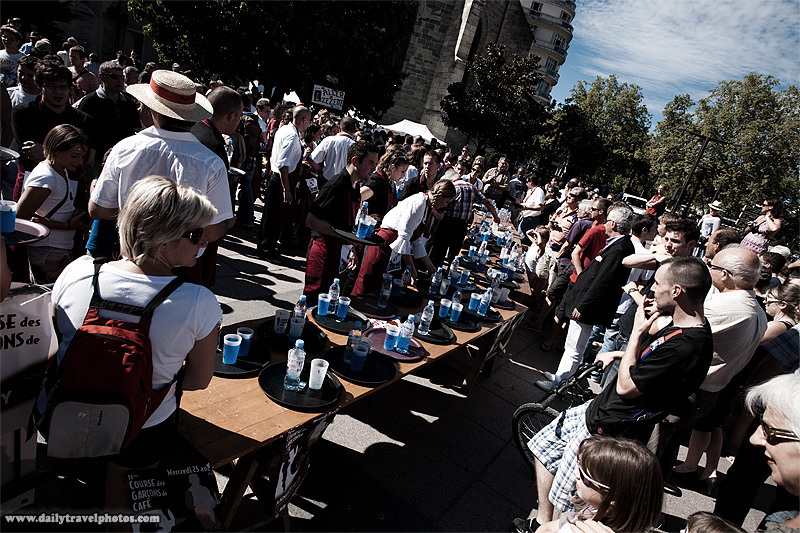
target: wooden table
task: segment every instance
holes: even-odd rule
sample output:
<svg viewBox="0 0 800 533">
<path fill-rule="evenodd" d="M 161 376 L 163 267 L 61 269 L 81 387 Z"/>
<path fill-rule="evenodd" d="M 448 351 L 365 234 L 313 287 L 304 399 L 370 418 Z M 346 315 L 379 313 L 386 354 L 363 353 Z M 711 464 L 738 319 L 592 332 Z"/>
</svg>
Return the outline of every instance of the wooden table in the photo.
<svg viewBox="0 0 800 533">
<path fill-rule="evenodd" d="M 233 474 L 223 493 L 219 517 L 224 527 L 228 527 L 249 484 L 260 499 L 262 493 L 252 477 L 260 463 L 259 453 L 287 432 L 318 417 L 320 413 L 301 413 L 283 407 L 269 400 L 258 384 L 257 378 L 241 379 L 228 379 L 214 376 L 208 388 L 198 391 L 186 392 L 181 399 L 180 432 L 216 469 L 234 462 Z M 341 379 L 344 389 L 341 397 L 334 409 L 342 408 L 455 351 L 465 350 L 473 360 L 465 369 L 468 392 L 487 358 L 492 362 L 494 357 L 504 349 L 504 344 L 493 342 L 497 333 L 503 328 L 506 342 L 527 308 L 517 302 L 515 310 L 499 310 L 504 319 L 498 323 L 482 323 L 479 331 L 470 333 L 455 331 L 458 343 L 446 346 L 423 343 L 430 355 L 421 361 L 411 363 L 397 362 L 398 371 L 394 379 L 377 387 L 360 386 Z M 328 345 L 321 351 L 307 356 L 307 362 L 314 356 L 321 356 L 330 346 L 346 344 L 346 336 L 323 329 L 329 337 Z M 224 327 L 223 331 L 234 330 L 238 327 L 247 326 L 255 330 L 267 318 Z M 270 362 L 284 361 L 287 354 L 273 353 Z M 420 309 L 400 308 L 400 317 Z"/>
</svg>

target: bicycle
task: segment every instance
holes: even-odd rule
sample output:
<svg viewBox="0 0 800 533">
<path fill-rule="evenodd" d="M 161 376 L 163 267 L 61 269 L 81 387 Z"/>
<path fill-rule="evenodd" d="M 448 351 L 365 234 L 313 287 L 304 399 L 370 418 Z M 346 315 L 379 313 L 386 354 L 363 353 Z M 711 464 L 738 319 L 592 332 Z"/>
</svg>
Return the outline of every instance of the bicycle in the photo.
<svg viewBox="0 0 800 533">
<path fill-rule="evenodd" d="M 512 431 L 515 442 L 521 454 L 530 468 L 535 471 L 535 457 L 527 445 L 534 435 L 562 413 L 550 405 L 556 402 L 563 403 L 562 410 L 582 404 L 593 398 L 596 394 L 588 387 L 587 378 L 592 372 L 602 369 L 602 362 L 580 364 L 576 372 L 565 380 L 561 384 L 546 395 L 540 402 L 528 403 L 521 405 L 512 416 Z"/>
</svg>

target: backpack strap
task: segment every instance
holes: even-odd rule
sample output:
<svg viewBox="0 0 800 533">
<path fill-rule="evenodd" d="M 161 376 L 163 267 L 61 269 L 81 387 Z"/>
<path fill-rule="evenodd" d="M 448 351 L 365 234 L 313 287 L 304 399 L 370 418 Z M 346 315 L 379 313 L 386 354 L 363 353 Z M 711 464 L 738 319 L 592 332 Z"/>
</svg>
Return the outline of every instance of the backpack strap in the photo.
<svg viewBox="0 0 800 533">
<path fill-rule="evenodd" d="M 153 298 L 146 306 L 140 307 L 127 304 L 107 301 L 101 298 L 99 292 L 99 273 L 103 264 L 109 260 L 108 258 L 99 258 L 94 261 L 95 269 L 92 282 L 93 284 L 93 292 L 90 304 L 90 308 L 94 308 L 148 318 L 152 318 L 155 309 L 173 292 L 183 283 L 183 279 L 179 276 L 174 279 L 157 294 Z"/>
</svg>

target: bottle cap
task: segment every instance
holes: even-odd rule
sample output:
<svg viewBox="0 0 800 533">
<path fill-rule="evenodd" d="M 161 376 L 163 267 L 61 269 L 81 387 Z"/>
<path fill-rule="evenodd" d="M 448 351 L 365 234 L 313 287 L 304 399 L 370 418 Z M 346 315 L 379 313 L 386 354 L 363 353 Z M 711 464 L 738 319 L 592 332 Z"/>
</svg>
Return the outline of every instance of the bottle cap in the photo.
<svg viewBox="0 0 800 533">
<path fill-rule="evenodd" d="M 303 348 L 304 346 L 304 340 L 300 339 L 298 339 L 297 341 L 296 339 L 295 347 L 298 348 Z"/>
<path fill-rule="evenodd" d="M 334 278 L 334 283 L 339 283 L 340 279 L 339 281 L 339 278 Z"/>
<path fill-rule="evenodd" d="M 301 295 L 300 297 L 300 301 L 306 301 L 307 298 L 306 295 Z"/>
<path fill-rule="evenodd" d="M 428 303 L 428 305 L 432 305 L 430 306 L 434 305 L 434 301 L 433 300 L 429 300 Z"/>
</svg>

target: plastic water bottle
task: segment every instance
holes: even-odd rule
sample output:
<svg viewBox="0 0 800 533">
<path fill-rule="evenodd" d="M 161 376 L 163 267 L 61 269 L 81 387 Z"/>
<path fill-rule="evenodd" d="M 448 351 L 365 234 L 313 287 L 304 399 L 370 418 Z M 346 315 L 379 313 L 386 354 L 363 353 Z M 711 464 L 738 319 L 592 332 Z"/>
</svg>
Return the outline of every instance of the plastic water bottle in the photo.
<svg viewBox="0 0 800 533">
<path fill-rule="evenodd" d="M 456 289 L 451 299 L 452 304 L 460 304 L 462 299 L 462 294 L 461 290 L 457 289 Z"/>
<path fill-rule="evenodd" d="M 430 325 L 433 319 L 434 315 L 434 300 L 429 300 L 427 305 L 424 309 L 421 315 L 421 322 L 418 331 L 420 335 L 427 335 L 430 330 Z"/>
<path fill-rule="evenodd" d="M 355 222 L 353 228 L 353 233 L 356 234 L 358 233 L 359 226 L 361 222 L 368 214 L 368 202 L 364 201 L 358 211 L 356 215 Z"/>
<path fill-rule="evenodd" d="M 384 309 L 388 306 L 389 298 L 391 294 L 393 280 L 392 275 L 384 273 L 383 276 L 383 282 L 381 287 L 380 294 L 377 304 L 378 309 Z"/>
<path fill-rule="evenodd" d="M 490 287 L 490 288 L 493 292 L 497 291 L 500 284 L 500 273 L 496 271 L 495 270 L 492 276 L 491 275 L 492 279 Z"/>
<path fill-rule="evenodd" d="M 233 140 L 229 138 L 228 138 L 226 142 L 225 149 L 228 161 L 229 165 L 231 161 L 234 153 Z"/>
<path fill-rule="evenodd" d="M 437 271 L 433 275 L 431 278 L 429 288 L 429 293 L 433 295 L 437 295 L 442 281 L 443 276 L 442 271 L 443 270 L 440 266 Z"/>
<path fill-rule="evenodd" d="M 402 280 L 402 289 L 401 294 L 405 294 L 407 288 L 411 280 L 411 273 L 410 268 L 406 268 L 402 275 L 401 282 Z"/>
<path fill-rule="evenodd" d="M 492 288 L 490 288 L 482 295 L 478 310 L 478 314 L 481 316 L 485 316 L 488 310 L 491 301 L 492 295 Z"/>
<path fill-rule="evenodd" d="M 479 247 L 478 252 L 478 256 L 483 256 L 487 249 L 487 245 L 486 241 L 482 241 Z"/>
<path fill-rule="evenodd" d="M 400 330 L 400 335 L 395 349 L 398 353 L 405 354 L 408 352 L 409 345 L 415 329 L 414 318 L 414 314 L 409 314 L 406 322 L 401 325 Z"/>
<path fill-rule="evenodd" d="M 349 365 L 352 357 L 354 347 L 361 341 L 362 335 L 362 325 L 361 321 L 356 321 L 353 328 L 349 334 L 344 353 L 343 360 L 344 363 Z"/>
<path fill-rule="evenodd" d="M 289 351 L 287 362 L 287 372 L 283 382 L 284 389 L 291 391 L 297 391 L 299 387 L 301 373 L 303 368 L 306 355 L 304 348 L 304 341 L 299 339 L 295 343 L 295 347 L 290 350 Z"/>
<path fill-rule="evenodd" d="M 458 282 L 459 272 L 459 255 L 457 254 L 454 258 L 450 266 L 450 274 L 451 284 L 455 286 Z"/>
<path fill-rule="evenodd" d="M 340 291 L 339 278 L 335 278 L 332 284 L 330 285 L 329 290 L 330 301 L 328 315 L 336 315 Z"/>
<path fill-rule="evenodd" d="M 305 318 L 306 314 L 307 304 L 305 295 L 301 295 L 294 308 L 294 316 L 296 317 Z"/>
</svg>

